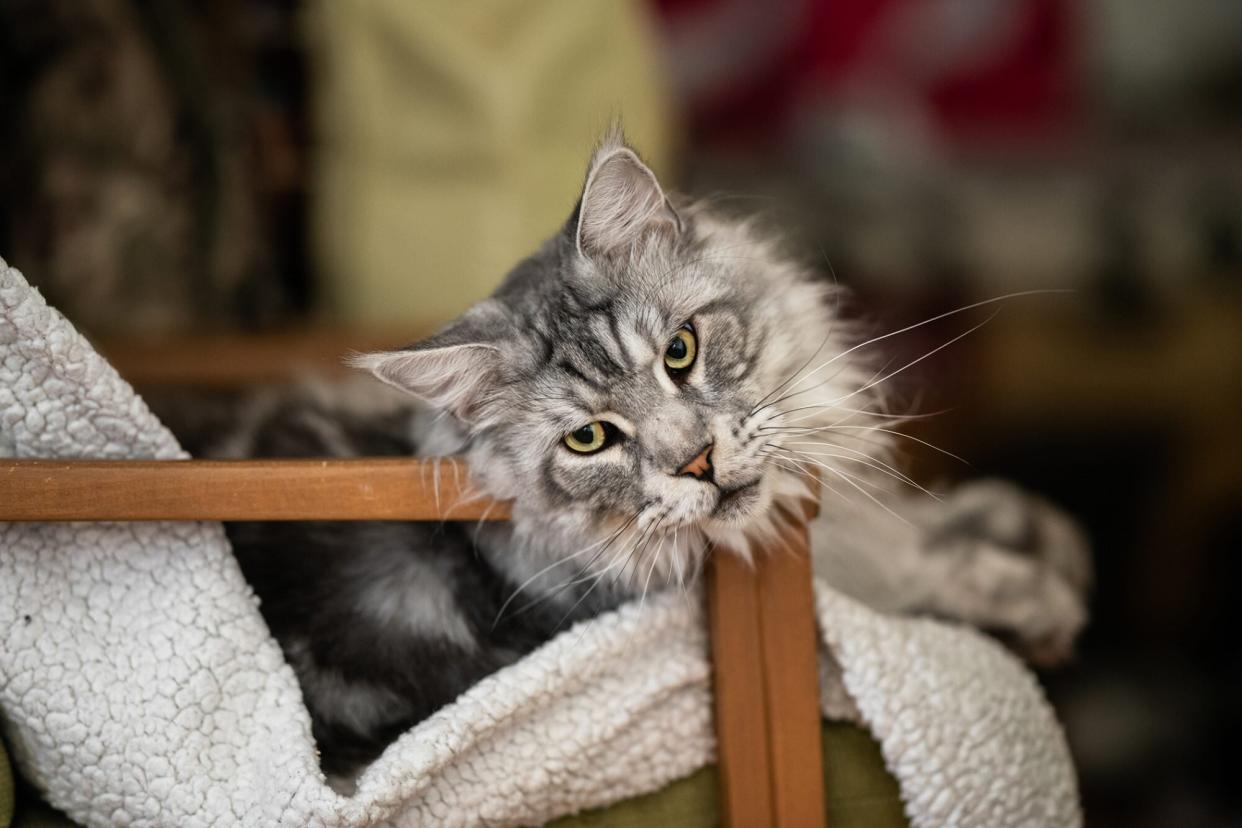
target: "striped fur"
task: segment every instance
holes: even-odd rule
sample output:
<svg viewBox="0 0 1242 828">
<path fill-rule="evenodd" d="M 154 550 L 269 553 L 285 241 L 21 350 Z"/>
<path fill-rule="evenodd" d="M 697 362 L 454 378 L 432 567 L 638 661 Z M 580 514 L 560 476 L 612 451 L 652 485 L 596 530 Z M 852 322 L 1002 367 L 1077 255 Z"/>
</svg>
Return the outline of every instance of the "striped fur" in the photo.
<svg viewBox="0 0 1242 828">
<path fill-rule="evenodd" d="M 262 600 L 263 611 L 301 680 L 326 768 L 342 772 L 372 758 L 388 741 L 491 671 L 517 658 L 567 624 L 653 590 L 686 585 L 696 577 L 710 548 L 724 544 L 742 554 L 775 530 L 775 505 L 807 496 L 807 473 L 773 451 L 784 435 L 775 424 L 870 423 L 869 418 L 831 408 L 836 400 L 859 412 L 878 405 L 870 373 L 850 350 L 852 331 L 836 317 L 837 292 L 748 223 L 719 216 L 701 204 L 671 200 L 636 154 L 614 136 L 595 151 L 580 201 L 564 228 L 512 271 L 493 294 L 429 339 L 396 352 L 364 355 L 356 363 L 420 401 L 364 416 L 318 397 L 271 403 L 219 446 L 250 456 L 341 454 L 467 454 L 474 476 L 491 495 L 515 500 L 512 523 L 480 526 L 389 524 L 241 524 L 229 530 L 243 568 Z M 672 335 L 689 322 L 697 334 L 700 355 L 688 374 L 675 381 L 664 368 L 663 353 Z M 579 455 L 564 446 L 564 435 L 593 420 L 608 420 L 623 439 L 595 455 Z M 678 473 L 710 443 L 713 480 Z M 841 439 L 862 456 L 874 455 L 876 434 Z"/>
</svg>

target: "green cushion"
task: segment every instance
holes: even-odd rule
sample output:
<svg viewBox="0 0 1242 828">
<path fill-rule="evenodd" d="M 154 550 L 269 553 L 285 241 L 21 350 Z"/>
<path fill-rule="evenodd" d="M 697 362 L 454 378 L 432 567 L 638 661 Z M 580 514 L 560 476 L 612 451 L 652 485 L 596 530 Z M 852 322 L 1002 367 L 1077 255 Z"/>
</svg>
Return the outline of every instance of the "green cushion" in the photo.
<svg viewBox="0 0 1242 828">
<path fill-rule="evenodd" d="M 16 776 L 10 762 L 3 740 L 0 738 L 0 828 L 73 828 L 74 824 L 69 818 L 45 804 L 31 788 Z"/>
<path fill-rule="evenodd" d="M 76 824 L 61 812 L 55 810 L 43 802 L 27 788 L 22 788 L 20 797 L 21 801 L 15 812 L 12 828 L 76 828 Z"/>
<path fill-rule="evenodd" d="M 2 740 L 0 740 L 0 828 L 8 827 L 12 822 L 15 798 L 14 781 L 7 753 Z"/>
<path fill-rule="evenodd" d="M 827 822 L 834 828 L 904 828 L 908 823 L 904 814 L 896 781 L 886 769 L 877 743 L 867 731 L 849 724 L 826 722 L 823 729 L 823 747 Z M 709 766 L 656 792 L 553 822 L 555 828 L 626 828 L 655 825 L 688 828 L 719 825 L 719 807 L 718 774 L 715 766 Z"/>
<path fill-rule="evenodd" d="M 850 724 L 824 723 L 823 751 L 825 770 L 826 811 L 832 828 L 904 828 L 908 824 L 903 812 L 897 784 L 885 767 L 876 741 L 865 731 Z M 718 776 L 715 766 L 709 766 L 656 792 L 552 822 L 558 828 L 637 828 L 654 825 L 684 828 L 719 825 Z M 2 743 L 0 743 L 0 828 L 13 824 L 14 828 L 60 828 L 74 824 L 65 817 L 44 804 L 26 787 L 21 787 L 21 806 L 16 808 L 14 781 Z"/>
</svg>

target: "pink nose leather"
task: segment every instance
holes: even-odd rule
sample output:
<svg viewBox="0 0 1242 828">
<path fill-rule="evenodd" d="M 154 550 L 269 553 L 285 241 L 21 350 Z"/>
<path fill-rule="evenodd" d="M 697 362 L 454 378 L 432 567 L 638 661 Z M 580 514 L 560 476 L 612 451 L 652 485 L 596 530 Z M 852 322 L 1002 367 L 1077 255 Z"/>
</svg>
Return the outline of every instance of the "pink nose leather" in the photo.
<svg viewBox="0 0 1242 828">
<path fill-rule="evenodd" d="M 692 476 L 698 479 L 702 479 L 710 473 L 712 469 L 711 458 L 711 453 L 713 445 L 709 444 L 696 456 L 678 471 L 678 475 L 687 475 Z"/>
</svg>

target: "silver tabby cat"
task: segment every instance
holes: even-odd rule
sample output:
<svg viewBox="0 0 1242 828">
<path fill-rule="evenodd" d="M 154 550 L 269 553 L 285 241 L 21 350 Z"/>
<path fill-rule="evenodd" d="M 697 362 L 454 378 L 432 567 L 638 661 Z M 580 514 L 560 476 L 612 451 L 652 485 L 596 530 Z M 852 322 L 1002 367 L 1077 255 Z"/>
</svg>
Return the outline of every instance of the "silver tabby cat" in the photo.
<svg viewBox="0 0 1242 828">
<path fill-rule="evenodd" d="M 824 508 L 812 536 L 821 572 L 838 587 L 888 611 L 936 613 L 1004 632 L 1032 653 L 1054 658 L 1066 653 L 1083 620 L 1086 554 L 1072 524 L 1036 500 L 999 486 L 978 485 L 939 502 L 926 495 L 895 499 L 886 491 L 893 482 L 912 485 L 887 456 L 893 422 L 881 403 L 887 373 L 866 357 L 871 344 L 840 317 L 838 291 L 746 222 L 720 216 L 703 204 L 671 199 L 638 155 L 614 135 L 592 157 L 581 197 L 564 229 L 514 268 L 495 292 L 432 337 L 400 351 L 359 356 L 354 362 L 421 402 L 366 412 L 312 396 L 266 402 L 215 452 L 247 455 L 466 454 L 475 480 L 491 495 L 514 500 L 513 522 L 474 526 L 383 523 L 241 524 L 229 528 L 239 560 L 262 600 L 263 612 L 300 678 L 327 770 L 346 771 L 372 759 L 388 742 L 482 677 L 520 657 L 567 625 L 658 589 L 689 587 L 713 548 L 749 554 L 776 530 L 782 509 L 821 492 Z"/>
</svg>

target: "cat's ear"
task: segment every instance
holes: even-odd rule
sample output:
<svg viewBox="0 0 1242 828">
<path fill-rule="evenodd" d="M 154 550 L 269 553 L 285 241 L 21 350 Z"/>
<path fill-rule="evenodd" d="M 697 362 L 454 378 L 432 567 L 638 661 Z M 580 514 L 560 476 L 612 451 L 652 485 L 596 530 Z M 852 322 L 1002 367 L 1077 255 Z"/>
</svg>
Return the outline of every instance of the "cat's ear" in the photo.
<svg viewBox="0 0 1242 828">
<path fill-rule="evenodd" d="M 576 215 L 574 230 L 577 250 L 586 257 L 625 255 L 649 234 L 662 234 L 674 239 L 682 230 L 681 220 L 666 196 L 652 170 L 614 132 L 596 151 L 592 159 Z"/>
<path fill-rule="evenodd" d="M 466 423 L 474 421 L 490 390 L 494 387 L 497 373 L 502 363 L 501 343 L 508 328 L 508 320 L 487 301 L 478 305 L 431 337 L 395 351 L 360 354 L 348 360 L 352 366 L 368 370 L 385 383 L 412 394 L 434 407 L 447 410 Z"/>
</svg>

